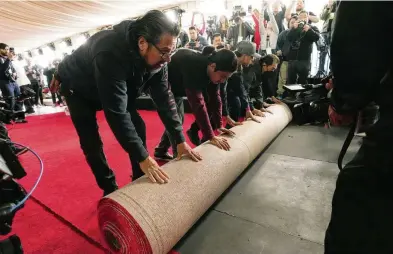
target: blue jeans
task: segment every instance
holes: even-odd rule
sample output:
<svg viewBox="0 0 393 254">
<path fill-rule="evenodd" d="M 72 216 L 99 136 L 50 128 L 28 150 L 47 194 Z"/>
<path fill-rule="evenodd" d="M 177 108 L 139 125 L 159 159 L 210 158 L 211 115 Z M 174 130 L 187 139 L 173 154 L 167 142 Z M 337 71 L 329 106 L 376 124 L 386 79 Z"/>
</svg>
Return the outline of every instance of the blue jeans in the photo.
<svg viewBox="0 0 393 254">
<path fill-rule="evenodd" d="M 19 86 L 14 82 L 1 80 L 0 83 L 0 89 L 4 98 L 4 99 L 8 105 L 7 109 L 17 111 L 21 111 L 22 109 L 22 103 L 16 101 L 16 98 L 21 95 Z"/>
</svg>

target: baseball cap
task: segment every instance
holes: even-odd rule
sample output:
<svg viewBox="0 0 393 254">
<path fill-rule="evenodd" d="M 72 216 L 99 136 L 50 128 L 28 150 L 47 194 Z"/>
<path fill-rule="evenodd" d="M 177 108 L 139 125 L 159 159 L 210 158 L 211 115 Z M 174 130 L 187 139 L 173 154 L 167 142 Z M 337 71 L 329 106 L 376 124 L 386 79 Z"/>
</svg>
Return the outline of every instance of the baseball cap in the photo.
<svg viewBox="0 0 393 254">
<path fill-rule="evenodd" d="M 261 58 L 261 55 L 257 53 L 256 52 L 256 44 L 249 41 L 242 41 L 238 43 L 236 51 L 240 53 L 240 54 L 244 54 L 250 56 L 252 56 L 256 58 Z"/>
</svg>

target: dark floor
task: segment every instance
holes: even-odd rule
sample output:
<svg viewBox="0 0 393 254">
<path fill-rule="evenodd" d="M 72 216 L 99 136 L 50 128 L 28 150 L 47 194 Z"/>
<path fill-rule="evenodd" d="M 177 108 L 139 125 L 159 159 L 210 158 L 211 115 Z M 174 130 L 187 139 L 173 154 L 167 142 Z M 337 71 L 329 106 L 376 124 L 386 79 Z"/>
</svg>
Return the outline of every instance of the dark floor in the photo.
<svg viewBox="0 0 393 254">
<path fill-rule="evenodd" d="M 310 126 L 290 126 L 282 132 L 266 151 L 246 172 L 223 197 L 215 206 L 193 229 L 178 246 L 179 253 L 196 254 L 314 254 L 323 253 L 323 241 L 326 228 L 330 218 L 331 200 L 335 185 L 335 181 L 338 171 L 336 163 L 339 152 L 347 133 L 347 129 L 326 129 L 322 127 Z M 346 161 L 353 157 L 359 145 L 360 139 L 355 137 L 346 157 Z"/>
</svg>

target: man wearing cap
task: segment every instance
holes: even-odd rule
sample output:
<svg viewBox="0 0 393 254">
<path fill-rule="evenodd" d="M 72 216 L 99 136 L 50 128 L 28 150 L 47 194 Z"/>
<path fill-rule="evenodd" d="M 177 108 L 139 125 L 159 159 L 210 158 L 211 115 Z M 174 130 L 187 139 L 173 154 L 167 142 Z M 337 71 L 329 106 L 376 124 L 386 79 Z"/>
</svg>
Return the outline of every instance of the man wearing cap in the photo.
<svg viewBox="0 0 393 254">
<path fill-rule="evenodd" d="M 245 115 L 246 117 L 258 122 L 255 115 L 259 116 L 263 116 L 264 114 L 262 111 L 254 108 L 250 100 L 248 90 L 250 89 L 244 85 L 243 78 L 243 67 L 247 67 L 253 63 L 254 59 L 258 59 L 262 56 L 256 53 L 256 46 L 254 43 L 247 41 L 240 41 L 234 54 L 237 56 L 237 72 L 228 79 L 227 90 L 226 88 L 228 107 L 223 107 L 228 109 L 229 112 L 223 112 L 223 115 L 229 114 L 234 121 L 238 121 L 243 114 L 245 109 Z"/>
<path fill-rule="evenodd" d="M 237 60 L 235 54 L 231 51 L 226 49 L 222 49 L 207 56 L 189 49 L 179 49 L 172 57 L 171 61 L 168 65 L 168 80 L 176 101 L 178 114 L 183 122 L 184 118 L 184 112 L 183 97 L 187 96 L 188 101 L 190 105 L 199 127 L 203 135 L 203 141 L 208 141 L 220 148 L 228 151 L 230 147 L 226 139 L 215 135 L 214 130 L 227 134 L 234 135 L 232 131 L 222 127 L 223 122 L 222 115 L 222 103 L 220 93 L 220 84 L 225 82 L 237 68 Z M 172 140 L 173 138 L 165 131 L 162 136 L 161 141 L 156 148 L 154 155 L 156 159 L 165 160 L 170 160 L 175 157 L 177 152 Z M 174 156 L 170 155 L 167 150 L 172 146 Z M 208 98 L 204 98 L 203 93 L 206 91 Z M 213 127 L 210 122 L 209 115 L 212 117 Z"/>
</svg>

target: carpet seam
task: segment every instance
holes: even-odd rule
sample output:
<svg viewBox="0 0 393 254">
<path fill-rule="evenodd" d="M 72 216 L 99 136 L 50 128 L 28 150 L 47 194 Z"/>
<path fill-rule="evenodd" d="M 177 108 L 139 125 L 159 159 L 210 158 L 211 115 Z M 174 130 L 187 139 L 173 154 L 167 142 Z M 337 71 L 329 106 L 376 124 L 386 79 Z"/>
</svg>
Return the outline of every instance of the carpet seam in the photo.
<svg viewBox="0 0 393 254">
<path fill-rule="evenodd" d="M 240 217 L 227 212 L 221 211 L 216 209 L 212 209 L 215 211 L 221 214 L 223 214 L 227 216 L 242 220 L 259 226 L 268 228 L 281 233 L 285 235 L 291 236 L 302 240 L 305 240 L 311 243 L 317 244 L 321 246 L 324 246 L 324 244 L 317 242 L 311 240 L 301 236 L 288 233 L 272 226 L 256 222 L 243 217 Z"/>
<path fill-rule="evenodd" d="M 48 206 L 46 205 L 37 198 L 31 195 L 30 199 L 37 204 L 42 207 L 46 210 L 62 223 L 89 242 L 91 244 L 100 249 L 106 253 L 108 253 L 108 249 L 106 248 L 100 243 L 89 236 L 76 226 L 62 216 L 57 213 L 52 209 Z"/>
</svg>

